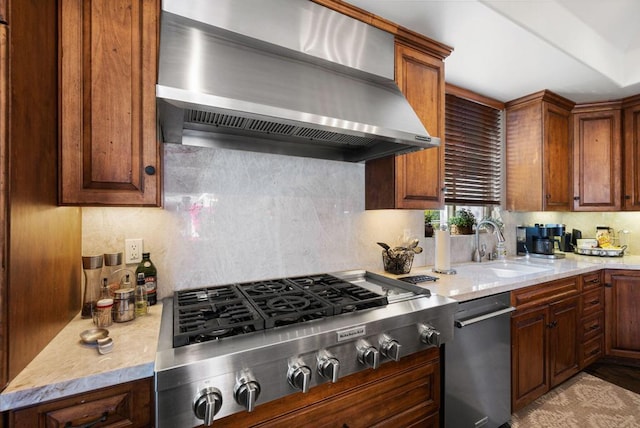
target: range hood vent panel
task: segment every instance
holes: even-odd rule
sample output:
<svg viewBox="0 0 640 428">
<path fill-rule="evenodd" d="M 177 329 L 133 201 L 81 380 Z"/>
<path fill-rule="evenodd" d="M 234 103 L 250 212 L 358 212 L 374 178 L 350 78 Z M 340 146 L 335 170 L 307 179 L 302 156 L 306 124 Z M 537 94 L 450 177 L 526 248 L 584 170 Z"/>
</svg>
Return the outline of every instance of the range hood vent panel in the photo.
<svg viewBox="0 0 640 428">
<path fill-rule="evenodd" d="M 379 66 L 380 61 L 393 62 L 394 47 L 391 35 L 308 1 L 292 0 L 217 0 L 213 12 L 212 1 L 196 0 L 189 1 L 189 16 L 178 16 L 174 12 L 187 13 L 175 4 L 184 2 L 180 0 L 163 0 L 158 84 L 157 89 L 159 118 L 164 142 L 188 144 L 193 138 L 182 138 L 186 129 L 196 130 L 198 145 L 203 145 L 201 139 L 232 141 L 220 134 L 249 137 L 235 147 L 229 143 L 219 144 L 213 141 L 204 145 L 359 162 L 393 154 L 406 153 L 438 145 L 439 140 L 430 136 L 396 85 Z M 324 33 L 314 38 L 314 56 L 280 45 L 278 40 L 257 40 L 249 35 L 236 33 L 238 27 L 230 17 L 244 15 L 232 12 L 235 8 L 270 8 L 269 17 L 280 7 L 290 19 L 293 9 L 302 8 L 302 21 L 315 22 L 309 14 L 317 13 L 323 15 Z M 357 36 L 343 37 L 358 43 L 338 55 L 327 46 L 327 59 L 318 58 L 318 41 L 330 33 L 333 41 L 340 40 L 341 29 L 358 27 Z M 269 25 L 282 33 L 288 24 L 275 22 Z M 353 62 L 361 65 L 358 69 L 352 67 Z M 220 23 L 220 15 L 229 18 Z M 287 41 L 301 35 L 291 35 Z M 282 140 L 281 148 L 276 142 Z"/>
</svg>

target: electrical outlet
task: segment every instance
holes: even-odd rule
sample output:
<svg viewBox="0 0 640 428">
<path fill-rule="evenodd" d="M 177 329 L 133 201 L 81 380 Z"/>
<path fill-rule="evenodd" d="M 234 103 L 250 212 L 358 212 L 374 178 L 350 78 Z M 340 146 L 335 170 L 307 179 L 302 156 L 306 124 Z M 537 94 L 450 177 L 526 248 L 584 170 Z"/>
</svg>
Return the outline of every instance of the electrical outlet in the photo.
<svg viewBox="0 0 640 428">
<path fill-rule="evenodd" d="M 125 239 L 125 264 L 139 263 L 142 261 L 143 243 L 143 239 L 139 238 L 137 239 Z"/>
</svg>

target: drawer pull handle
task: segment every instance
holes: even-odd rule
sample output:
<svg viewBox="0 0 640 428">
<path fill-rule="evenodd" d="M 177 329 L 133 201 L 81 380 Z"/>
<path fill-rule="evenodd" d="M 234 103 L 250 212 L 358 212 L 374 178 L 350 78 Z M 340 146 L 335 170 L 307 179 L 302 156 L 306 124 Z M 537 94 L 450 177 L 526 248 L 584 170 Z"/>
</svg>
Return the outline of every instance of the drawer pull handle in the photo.
<svg viewBox="0 0 640 428">
<path fill-rule="evenodd" d="M 599 328 L 600 327 L 599 324 L 595 324 L 597 325 L 593 325 L 589 327 L 589 330 L 595 330 Z"/>
<path fill-rule="evenodd" d="M 74 426 L 73 426 L 71 421 L 67 422 L 64 426 L 64 428 L 90 428 L 99 423 L 107 421 L 109 415 L 109 411 L 105 411 L 99 418 L 95 420 L 82 425 Z"/>
<path fill-rule="evenodd" d="M 598 354 L 600 351 L 600 349 L 598 348 L 593 350 L 588 354 L 591 356 Z"/>
<path fill-rule="evenodd" d="M 547 325 L 548 328 L 553 328 L 557 326 L 557 321 L 554 321 L 548 324 Z"/>
<path fill-rule="evenodd" d="M 587 282 L 594 284 L 597 283 L 599 283 L 599 279 L 597 278 L 593 279 L 592 279 Z"/>
<path fill-rule="evenodd" d="M 600 303 L 600 301 L 598 300 L 593 300 L 589 302 L 591 305 L 595 305 Z"/>
</svg>

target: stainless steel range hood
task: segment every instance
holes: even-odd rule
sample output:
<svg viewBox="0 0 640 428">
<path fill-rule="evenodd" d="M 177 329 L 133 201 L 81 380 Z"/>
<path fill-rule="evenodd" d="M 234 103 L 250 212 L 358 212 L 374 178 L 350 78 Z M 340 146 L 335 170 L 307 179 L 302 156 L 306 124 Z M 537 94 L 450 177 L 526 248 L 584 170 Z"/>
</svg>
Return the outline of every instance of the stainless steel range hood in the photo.
<svg viewBox="0 0 640 428">
<path fill-rule="evenodd" d="M 241 149 L 355 162 L 364 161 L 392 154 L 405 153 L 439 145 L 439 139 L 430 137 L 415 113 L 393 81 L 394 43 L 392 35 L 311 2 L 303 0 L 163 0 L 162 10 L 158 83 L 157 87 L 158 109 L 162 137 L 165 142 Z"/>
</svg>

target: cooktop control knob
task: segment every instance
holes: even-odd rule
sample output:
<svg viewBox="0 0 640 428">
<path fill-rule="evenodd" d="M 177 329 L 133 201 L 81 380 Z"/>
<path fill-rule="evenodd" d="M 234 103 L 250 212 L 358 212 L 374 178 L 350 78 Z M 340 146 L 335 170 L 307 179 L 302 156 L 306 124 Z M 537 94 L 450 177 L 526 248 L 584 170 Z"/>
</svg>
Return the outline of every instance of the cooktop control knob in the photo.
<svg viewBox="0 0 640 428">
<path fill-rule="evenodd" d="M 381 341 L 380 347 L 382 355 L 386 357 L 395 361 L 400 361 L 400 350 L 402 346 L 399 343 L 399 342 L 389 337 L 384 337 Z"/>
<path fill-rule="evenodd" d="M 249 413 L 253 411 L 261 390 L 259 383 L 251 377 L 247 375 L 243 375 L 238 379 L 234 388 L 234 398 L 238 404 L 245 407 Z"/>
<path fill-rule="evenodd" d="M 374 369 L 378 369 L 380 362 L 380 353 L 375 347 L 365 341 L 358 346 L 358 359 L 361 363 L 366 365 Z"/>
<path fill-rule="evenodd" d="M 295 388 L 300 390 L 305 393 L 309 391 L 310 386 L 311 374 L 311 370 L 308 366 L 299 364 L 294 364 L 290 366 L 287 376 L 289 383 Z"/>
<path fill-rule="evenodd" d="M 340 364 L 338 359 L 334 357 L 328 356 L 324 356 L 319 359 L 318 364 L 318 371 L 321 376 L 327 379 L 330 379 L 332 383 L 338 382 Z"/>
<path fill-rule="evenodd" d="M 420 338 L 422 342 L 428 345 L 435 346 L 440 346 L 441 342 L 440 339 L 440 332 L 431 325 L 424 325 L 420 332 Z"/>
<path fill-rule="evenodd" d="M 212 426 L 214 417 L 219 411 L 222 404 L 222 396 L 219 389 L 211 387 L 206 387 L 201 390 L 195 398 L 193 402 L 193 409 L 196 417 L 204 421 L 204 426 Z"/>
</svg>

